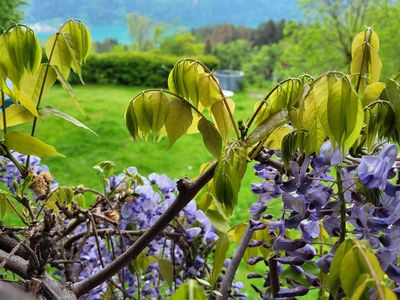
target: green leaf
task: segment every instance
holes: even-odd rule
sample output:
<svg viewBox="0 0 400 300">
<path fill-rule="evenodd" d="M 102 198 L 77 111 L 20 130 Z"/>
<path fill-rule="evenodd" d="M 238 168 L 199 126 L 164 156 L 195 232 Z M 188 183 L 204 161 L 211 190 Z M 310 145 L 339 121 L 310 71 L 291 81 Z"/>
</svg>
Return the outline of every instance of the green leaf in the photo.
<svg viewBox="0 0 400 300">
<path fill-rule="evenodd" d="M 396 300 L 398 299 L 395 293 L 389 288 L 385 286 L 383 286 L 384 298 L 386 300 Z"/>
<path fill-rule="evenodd" d="M 264 147 L 271 150 L 281 150 L 282 139 L 292 131 L 292 129 L 288 127 L 278 127 L 272 132 L 264 144 Z"/>
<path fill-rule="evenodd" d="M 130 272 L 133 273 L 141 274 L 148 269 L 149 266 L 157 262 L 158 261 L 157 257 L 142 253 L 141 253 L 131 262 L 131 266 L 135 269 L 134 270 Z"/>
<path fill-rule="evenodd" d="M 0 41 L 0 64 L 5 68 L 7 76 L 18 87 L 21 79 L 25 72 L 34 73 L 40 64 L 42 53 L 40 43 L 31 29 L 21 25 L 15 25 L 6 33 L 1 36 Z"/>
<path fill-rule="evenodd" d="M 177 62 L 174 67 L 171 71 L 169 75 L 168 82 L 168 86 L 170 91 L 177 94 L 191 103 L 197 108 L 198 108 L 201 96 L 200 93 L 201 89 L 199 86 L 199 81 L 201 76 L 205 71 L 200 63 L 191 59 L 185 59 Z"/>
<path fill-rule="evenodd" d="M 386 299 L 382 287 L 384 278 L 384 274 L 375 255 L 362 246 L 356 241 L 354 246 L 344 255 L 340 267 L 340 277 L 341 285 L 347 297 L 352 297 L 357 288 L 356 282 L 365 281 L 365 277 L 369 277 L 374 284 L 377 299 L 382 300 Z"/>
<path fill-rule="evenodd" d="M 362 104 L 357 95 L 346 78 L 340 78 L 333 85 L 329 86 L 329 93 L 328 100 L 321 103 L 318 109 L 319 119 L 326 133 L 330 139 L 333 145 L 337 145 L 344 153 L 352 146 L 359 136 L 362 128 L 364 115 Z"/>
<path fill-rule="evenodd" d="M 229 221 L 225 215 L 218 210 L 216 209 L 211 209 L 211 208 L 206 211 L 207 218 L 208 217 L 211 222 L 211 223 L 216 229 L 220 231 L 225 232 L 230 229 L 229 222 Z"/>
<path fill-rule="evenodd" d="M 147 104 L 146 106 L 147 97 L 146 93 L 141 93 L 132 100 L 132 104 L 133 104 L 132 108 L 135 115 L 138 126 L 138 128 L 145 138 L 148 135 L 151 129 L 152 123 L 152 116 L 150 111 L 149 110 Z"/>
<path fill-rule="evenodd" d="M 304 151 L 309 154 L 316 152 L 318 153 L 321 145 L 323 144 L 327 136 L 319 118 L 319 102 L 313 90 L 304 101 L 304 110 L 301 122 L 302 130 L 306 131 L 306 139 L 304 142 Z"/>
<path fill-rule="evenodd" d="M 361 297 L 365 296 L 365 294 L 368 282 L 369 282 L 369 278 L 367 274 L 362 274 L 358 279 L 355 285 L 355 288 L 354 292 L 351 296 L 350 300 L 353 300 L 366 299 Z"/>
<path fill-rule="evenodd" d="M 69 204 L 74 198 L 74 193 L 72 189 L 68 187 L 60 187 L 55 190 L 55 191 L 51 192 L 48 198 L 45 203 L 45 206 L 50 209 L 57 215 L 59 215 L 59 212 L 58 205 L 67 204 Z"/>
<path fill-rule="evenodd" d="M 345 255 L 341 263 L 340 270 L 340 278 L 341 286 L 345 292 L 346 296 L 351 297 L 357 287 L 355 284 L 358 280 L 359 277 L 365 273 L 368 273 L 368 270 L 364 268 L 360 257 L 356 248 L 351 248 Z"/>
<path fill-rule="evenodd" d="M 93 167 L 97 172 L 106 178 L 107 178 L 115 174 L 116 166 L 114 162 L 112 161 L 103 161 L 94 166 Z"/>
<path fill-rule="evenodd" d="M 221 101 L 222 97 L 220 90 L 220 88 L 213 74 L 209 73 L 204 73 L 200 75 L 198 86 L 199 84 L 199 95 L 201 103 L 204 107 L 209 107 L 218 102 Z"/>
<path fill-rule="evenodd" d="M 195 278 L 199 283 L 208 287 L 211 287 L 211 284 L 207 281 L 200 278 L 195 277 Z"/>
<path fill-rule="evenodd" d="M 173 300 L 207 300 L 207 297 L 204 290 L 199 286 L 195 280 L 191 279 L 188 280 L 188 281 L 181 285 L 175 293 L 175 294 L 168 299 Z"/>
<path fill-rule="evenodd" d="M 81 71 L 81 66 L 86 59 L 89 54 L 91 45 L 91 38 L 89 32 L 83 23 L 79 20 L 68 20 L 62 27 L 60 31 L 63 36 L 69 47 L 71 56 L 72 58 L 71 62 L 71 66 L 74 71 L 79 77 L 82 83 L 83 83 Z"/>
<path fill-rule="evenodd" d="M 64 155 L 60 154 L 54 147 L 45 143 L 38 138 L 29 136 L 19 132 L 8 132 L 5 136 L 5 143 L 8 148 L 16 151 L 20 153 L 28 155 L 32 155 L 41 157 L 54 156 L 60 156 L 64 157 Z"/>
<path fill-rule="evenodd" d="M 375 32 L 368 26 L 364 31 L 356 36 L 353 41 L 352 46 L 352 60 L 350 68 L 350 73 L 353 78 L 353 83 L 358 87 L 359 82 L 363 84 L 360 86 L 362 92 L 370 82 L 378 82 L 380 77 L 381 70 L 382 64 L 380 58 L 378 54 L 379 46 L 379 40 Z"/>
<path fill-rule="evenodd" d="M 340 244 L 336 251 L 330 266 L 330 271 L 328 279 L 330 290 L 334 298 L 335 298 L 338 292 L 341 282 L 340 284 L 341 265 L 344 257 L 350 250 L 354 245 L 354 242 L 350 240 L 346 240 Z"/>
<path fill-rule="evenodd" d="M 134 141 L 136 141 L 140 138 L 139 133 L 139 127 L 137 118 L 134 109 L 133 105 L 134 101 L 130 101 L 126 109 L 125 114 L 125 125 Z"/>
<path fill-rule="evenodd" d="M 381 98 L 391 102 L 395 117 L 394 127 L 395 127 L 398 134 L 400 133 L 400 87 L 394 80 L 390 79 L 386 81 L 386 85 L 385 88 L 382 93 Z"/>
<path fill-rule="evenodd" d="M 288 108 L 294 101 L 298 102 L 302 95 L 303 91 L 303 84 L 301 80 L 296 78 L 294 79 L 287 80 L 283 83 L 279 84 L 278 88 L 272 93 L 267 103 L 271 106 L 270 113 L 272 114 L 279 111 L 283 108 Z"/>
<path fill-rule="evenodd" d="M 22 77 L 19 86 L 14 86 L 12 91 L 14 98 L 19 100 L 24 107 L 37 117 L 39 116 L 36 108 L 40 97 L 41 97 L 53 86 L 57 79 L 57 74 L 52 68 L 48 68 L 45 64 L 40 64 L 39 68 L 33 74 L 25 73 Z"/>
<path fill-rule="evenodd" d="M 217 201 L 222 204 L 226 214 L 229 216 L 232 212 L 238 201 L 238 195 L 240 188 L 242 179 L 245 173 L 247 165 L 247 149 L 237 143 L 232 143 L 226 147 L 224 155 L 218 163 L 215 171 L 213 183 L 213 192 Z"/>
<path fill-rule="evenodd" d="M 186 101 L 179 99 L 172 99 L 169 103 L 169 113 L 165 123 L 165 127 L 168 135 L 169 141 L 169 147 L 171 147 L 182 135 L 186 133 L 193 121 L 193 118 L 190 105 Z"/>
<path fill-rule="evenodd" d="M 222 232 L 219 236 L 219 238 L 216 243 L 215 247 L 214 262 L 210 280 L 211 285 L 214 286 L 223 267 L 227 251 L 228 251 L 229 247 L 229 238 L 227 234 Z"/>
<path fill-rule="evenodd" d="M 65 76 L 59 68 L 58 66 L 53 66 L 53 68 L 56 72 L 58 81 L 59 81 L 64 89 L 68 94 L 76 107 L 80 110 L 82 111 L 82 109 L 78 100 L 76 96 L 73 91 L 72 87 L 69 83 Z"/>
<path fill-rule="evenodd" d="M 10 127 L 33 121 L 34 117 L 25 107 L 13 104 L 6 108 L 6 124 L 7 128 Z M 4 129 L 3 122 L 3 115 L 4 114 L 0 113 L 0 130 Z"/>
<path fill-rule="evenodd" d="M 174 278 L 174 271 L 173 266 L 170 260 L 159 258 L 157 262 L 158 262 L 159 270 L 161 275 L 168 284 L 171 288 L 172 287 Z"/>
<path fill-rule="evenodd" d="M 362 101 L 364 107 L 367 106 L 374 101 L 378 100 L 381 94 L 385 87 L 385 84 L 381 82 L 376 82 L 371 84 L 366 87 Z"/>
<path fill-rule="evenodd" d="M 62 34 L 57 32 L 57 33 L 50 37 L 45 44 L 45 48 L 46 54 L 50 62 L 49 62 L 52 66 L 56 66 L 58 68 L 59 72 L 65 80 L 69 77 L 71 66 L 72 64 L 73 54 L 65 38 L 67 34 Z"/>
<path fill-rule="evenodd" d="M 98 134 L 81 122 L 70 115 L 56 109 L 51 106 L 45 106 L 47 107 L 41 109 L 40 111 L 40 115 L 42 116 L 53 115 L 61 118 L 78 127 L 85 129 L 89 131 L 95 135 L 99 135 Z"/>
<path fill-rule="evenodd" d="M 10 209 L 9 206 L 9 205 L 6 194 L 0 193 L 0 218 L 3 219 L 4 217 Z"/>
<path fill-rule="evenodd" d="M 211 111 L 215 120 L 216 125 L 223 140 L 225 141 L 231 137 L 231 121 L 228 110 L 227 109 L 224 103 L 224 101 L 220 100 L 222 101 L 215 102 L 211 107 Z M 231 109 L 230 107 L 231 111 L 234 111 Z"/>
<path fill-rule="evenodd" d="M 198 129 L 203 137 L 203 141 L 205 145 L 209 152 L 217 158 L 220 157 L 222 148 L 222 139 L 218 131 L 214 125 L 213 123 L 202 117 L 199 122 L 198 125 Z"/>
<path fill-rule="evenodd" d="M 160 91 L 158 92 L 154 92 L 150 94 L 145 102 L 147 107 L 147 111 L 151 113 L 151 129 L 153 134 L 154 140 L 161 129 L 164 125 L 166 121 L 168 115 L 169 109 L 169 99 Z"/>
<path fill-rule="evenodd" d="M 151 91 L 145 91 L 135 97 L 130 103 L 125 113 L 125 123 L 132 136 L 135 140 L 140 137 L 142 137 L 146 139 L 151 130 L 154 141 L 163 132 L 160 130 L 164 128 L 169 112 L 169 103 L 170 101 L 166 95 L 161 91 Z"/>
<path fill-rule="evenodd" d="M 247 137 L 247 144 L 250 146 L 256 143 L 268 138 L 273 131 L 287 121 L 287 117 L 288 115 L 287 110 L 283 109 L 273 114 L 272 114 L 255 128 L 253 132 Z"/>
<path fill-rule="evenodd" d="M 281 146 L 282 158 L 284 162 L 286 167 L 288 168 L 289 166 L 290 161 L 291 161 L 294 154 L 297 149 L 298 132 L 297 131 L 293 131 L 287 135 L 283 137 Z"/>
</svg>

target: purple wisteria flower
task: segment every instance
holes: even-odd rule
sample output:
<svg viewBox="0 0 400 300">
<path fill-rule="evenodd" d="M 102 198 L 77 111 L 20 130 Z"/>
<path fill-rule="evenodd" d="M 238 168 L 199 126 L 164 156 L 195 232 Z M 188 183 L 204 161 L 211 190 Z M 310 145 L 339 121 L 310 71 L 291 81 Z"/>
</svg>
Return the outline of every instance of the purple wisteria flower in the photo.
<svg viewBox="0 0 400 300">
<path fill-rule="evenodd" d="M 385 189 L 390 169 L 391 169 L 395 161 L 397 153 L 397 147 L 394 145 L 388 144 L 387 143 L 377 156 L 367 155 L 362 157 L 361 163 L 359 165 L 356 170 L 358 174 L 359 179 L 362 184 L 369 189 L 377 188 L 381 190 Z"/>
</svg>

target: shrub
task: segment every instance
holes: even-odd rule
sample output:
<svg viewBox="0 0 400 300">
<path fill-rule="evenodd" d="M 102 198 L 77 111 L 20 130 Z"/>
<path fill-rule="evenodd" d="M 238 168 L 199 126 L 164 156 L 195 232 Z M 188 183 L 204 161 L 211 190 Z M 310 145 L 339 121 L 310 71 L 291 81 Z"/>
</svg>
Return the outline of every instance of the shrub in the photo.
<svg viewBox="0 0 400 300">
<path fill-rule="evenodd" d="M 179 57 L 152 53 L 128 52 L 123 53 L 109 53 L 89 56 L 83 70 L 83 77 L 86 83 L 114 84 L 149 87 L 158 87 L 160 88 L 167 87 L 167 80 L 169 72 L 172 68 Z M 219 62 L 216 57 L 207 55 L 196 57 L 202 61 L 211 69 L 218 68 Z M 80 80 L 74 73 L 69 80 L 73 83 Z"/>
</svg>

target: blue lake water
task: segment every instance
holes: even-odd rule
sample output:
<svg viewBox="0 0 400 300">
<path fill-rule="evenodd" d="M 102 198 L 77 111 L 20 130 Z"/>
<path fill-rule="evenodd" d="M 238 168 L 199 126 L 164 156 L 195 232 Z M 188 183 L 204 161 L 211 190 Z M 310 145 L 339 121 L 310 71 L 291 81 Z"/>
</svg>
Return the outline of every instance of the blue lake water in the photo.
<svg viewBox="0 0 400 300">
<path fill-rule="evenodd" d="M 127 25 L 111 25 L 107 26 L 88 26 L 91 33 L 92 39 L 95 42 L 103 41 L 108 38 L 116 39 L 119 43 L 128 44 L 132 42 L 132 38 L 130 37 L 129 32 Z M 37 35 L 40 41 L 45 42 L 51 35 L 55 33 L 57 29 L 55 29 L 54 32 L 39 32 Z"/>
</svg>

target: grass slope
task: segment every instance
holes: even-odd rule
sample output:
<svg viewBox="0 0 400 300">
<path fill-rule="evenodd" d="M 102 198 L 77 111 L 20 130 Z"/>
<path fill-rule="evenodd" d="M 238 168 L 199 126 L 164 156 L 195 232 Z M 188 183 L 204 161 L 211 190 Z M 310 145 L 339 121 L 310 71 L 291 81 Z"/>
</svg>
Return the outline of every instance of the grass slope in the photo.
<svg viewBox="0 0 400 300">
<path fill-rule="evenodd" d="M 95 131 L 100 136 L 95 136 L 89 132 L 74 126 L 56 117 L 49 117 L 39 122 L 36 135 L 46 142 L 55 146 L 66 158 L 45 158 L 42 162 L 49 166 L 57 181 L 63 184 L 75 185 L 82 184 L 89 187 L 100 188 L 100 182 L 92 167 L 99 162 L 105 160 L 113 160 L 120 170 L 129 166 L 136 166 L 141 174 L 147 175 L 153 172 L 164 173 L 173 178 L 182 178 L 186 176 L 192 178 L 197 176 L 202 163 L 208 162 L 212 157 L 205 148 L 200 134 L 186 135 L 176 142 L 171 149 L 167 150 L 168 140 L 164 138 L 160 143 L 144 142 L 136 143 L 132 141 L 123 123 L 123 117 L 125 109 L 128 103 L 142 89 L 118 86 L 92 86 L 75 86 L 74 90 L 84 111 L 84 115 L 75 107 L 63 89 L 57 86 L 50 90 L 44 99 L 43 106 L 50 105 L 75 117 Z M 255 200 L 255 196 L 250 193 L 250 183 L 256 181 L 250 166 L 249 167 L 239 195 L 240 202 L 232 219 L 234 223 L 247 219 L 249 204 Z M 245 92 L 235 94 L 236 108 L 235 114 L 238 119 L 245 118 L 251 114 L 255 100 L 254 98 L 249 98 Z"/>
</svg>

